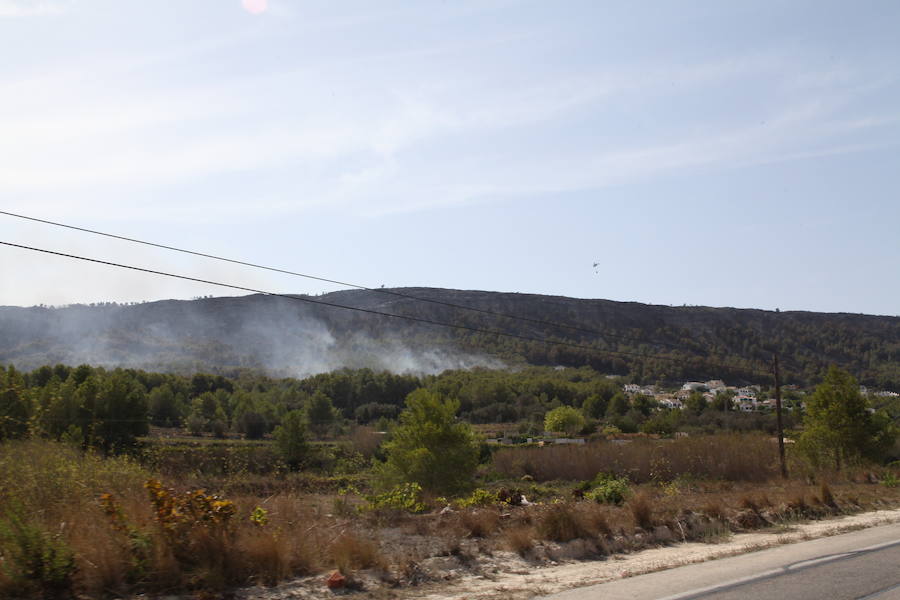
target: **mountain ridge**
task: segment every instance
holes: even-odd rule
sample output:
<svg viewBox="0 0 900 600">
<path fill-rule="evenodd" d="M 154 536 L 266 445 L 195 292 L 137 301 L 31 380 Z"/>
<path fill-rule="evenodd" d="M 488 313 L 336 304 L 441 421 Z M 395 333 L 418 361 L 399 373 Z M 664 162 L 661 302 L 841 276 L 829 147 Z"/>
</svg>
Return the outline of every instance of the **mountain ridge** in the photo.
<svg viewBox="0 0 900 600">
<path fill-rule="evenodd" d="M 811 382 L 831 363 L 852 370 L 862 381 L 887 387 L 900 388 L 900 317 L 807 311 L 772 311 L 750 308 L 660 305 L 526 293 L 411 287 L 368 290 L 342 290 L 322 295 L 269 296 L 258 294 L 158 301 L 127 305 L 73 305 L 61 308 L 0 306 L 0 362 L 26 369 L 57 362 L 179 370 L 211 370 L 251 368 L 307 374 L 341 367 L 434 372 L 447 368 L 533 364 L 592 367 L 605 372 L 633 375 L 638 380 L 673 379 L 720 375 L 742 380 L 761 370 L 778 351 L 788 379 Z M 505 338 L 482 332 L 451 329 L 396 318 L 326 306 L 322 302 L 475 328 L 502 331 L 520 338 Z M 522 317 L 514 319 L 438 304 L 447 303 Z M 709 363 L 736 365 L 732 373 L 716 373 Z M 559 345 L 524 340 L 520 337 L 552 339 Z"/>
</svg>

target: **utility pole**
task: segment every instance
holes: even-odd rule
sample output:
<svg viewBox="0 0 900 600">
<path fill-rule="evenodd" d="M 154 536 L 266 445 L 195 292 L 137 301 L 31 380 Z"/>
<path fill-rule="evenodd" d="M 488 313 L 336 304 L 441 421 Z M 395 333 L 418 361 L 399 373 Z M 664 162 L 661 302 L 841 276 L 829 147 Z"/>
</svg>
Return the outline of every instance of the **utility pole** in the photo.
<svg viewBox="0 0 900 600">
<path fill-rule="evenodd" d="M 775 392 L 778 440 L 779 450 L 780 470 L 782 478 L 787 479 L 788 473 L 786 464 L 783 427 L 782 414 L 782 403 L 780 379 L 780 372 L 777 352 L 773 354 L 774 358 L 773 363 L 774 368 Z"/>
</svg>

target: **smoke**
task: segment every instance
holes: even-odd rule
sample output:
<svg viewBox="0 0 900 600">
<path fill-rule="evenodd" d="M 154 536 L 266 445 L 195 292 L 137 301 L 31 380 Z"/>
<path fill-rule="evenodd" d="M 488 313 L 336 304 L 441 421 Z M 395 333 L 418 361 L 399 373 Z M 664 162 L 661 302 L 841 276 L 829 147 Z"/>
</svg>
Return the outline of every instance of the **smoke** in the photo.
<svg viewBox="0 0 900 600">
<path fill-rule="evenodd" d="M 462 351 L 450 340 L 422 327 L 400 329 L 361 319 L 357 316 L 268 296 L 249 296 L 237 298 L 207 298 L 195 301 L 164 301 L 125 306 L 110 305 L 55 308 L 0 307 L 0 337 L 7 341 L 0 349 L 0 362 L 28 370 L 47 364 L 86 364 L 178 372 L 214 371 L 237 368 L 259 369 L 275 375 L 299 377 L 346 368 L 368 368 L 406 374 L 436 374 L 448 369 L 499 368 L 506 366 L 498 358 Z"/>
</svg>

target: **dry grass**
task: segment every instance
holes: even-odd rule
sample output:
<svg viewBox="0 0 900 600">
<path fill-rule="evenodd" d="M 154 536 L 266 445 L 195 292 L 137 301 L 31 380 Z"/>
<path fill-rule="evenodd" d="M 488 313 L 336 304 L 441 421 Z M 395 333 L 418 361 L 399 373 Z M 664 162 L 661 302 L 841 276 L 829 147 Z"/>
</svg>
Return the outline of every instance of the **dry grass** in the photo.
<svg viewBox="0 0 900 600">
<path fill-rule="evenodd" d="M 826 506 L 833 509 L 838 509 L 838 505 L 831 489 L 827 482 L 823 480 L 820 486 L 820 495 L 822 503 Z"/>
<path fill-rule="evenodd" d="M 746 434 L 721 434 L 669 440 L 640 439 L 627 443 L 598 442 L 579 446 L 571 445 L 536 448 L 516 448 L 502 449 L 494 455 L 493 466 L 496 471 L 506 476 L 516 478 L 527 474 L 539 482 L 557 479 L 576 480 L 589 480 L 601 472 L 629 477 L 634 483 L 668 480 L 680 475 L 700 479 L 712 479 L 742 482 L 766 482 L 776 474 L 772 442 L 767 436 Z"/>
<path fill-rule="evenodd" d="M 460 515 L 460 526 L 467 532 L 469 536 L 481 538 L 487 537 L 495 533 L 499 526 L 500 516 L 496 509 L 477 509 L 464 511 Z"/>
<path fill-rule="evenodd" d="M 542 539 L 560 542 L 566 542 L 574 539 L 591 537 L 592 533 L 581 514 L 570 504 L 564 503 L 548 507 L 539 517 L 537 525 L 537 532 Z"/>
<path fill-rule="evenodd" d="M 346 532 L 337 537 L 330 545 L 328 549 L 329 558 L 337 569 L 346 575 L 355 570 L 382 566 L 385 562 L 376 543 L 367 537 L 351 532 Z"/>
<path fill-rule="evenodd" d="M 252 530 L 245 530 L 236 541 L 236 549 L 241 557 L 241 569 L 246 580 L 269 585 L 273 585 L 292 576 L 314 573 L 318 566 L 318 558 L 311 540 L 275 531 L 256 528 Z"/>
<path fill-rule="evenodd" d="M 750 495 L 744 495 L 741 499 L 739 505 L 740 508 L 750 510 L 754 512 L 758 513 L 760 508 L 759 503 Z"/>
<path fill-rule="evenodd" d="M 571 484 L 532 483 L 527 496 L 541 498 L 542 505 L 475 508 L 450 514 L 403 515 L 392 522 L 379 522 L 350 510 L 334 515 L 334 494 L 316 494 L 294 491 L 263 495 L 249 492 L 231 497 L 237 510 L 226 527 L 218 529 L 196 524 L 175 540 L 162 529 L 142 483 L 151 475 L 129 460 L 85 455 L 51 443 L 29 443 L 0 445 L 0 519 L 17 504 L 27 509 L 30 521 L 72 550 L 77 565 L 72 592 L 87 597 L 126 596 L 135 592 L 169 593 L 192 589 L 215 590 L 249 584 L 274 584 L 297 575 L 314 574 L 335 566 L 345 573 L 387 565 L 386 556 L 405 558 L 390 561 L 403 584 L 425 581 L 436 574 L 427 572 L 428 558 L 449 555 L 468 557 L 466 564 L 484 561 L 491 548 L 502 547 L 537 561 L 560 552 L 561 560 L 576 559 L 579 545 L 588 553 L 631 551 L 658 542 L 697 540 L 717 542 L 736 531 L 832 513 L 842 508 L 856 510 L 900 502 L 900 489 L 834 478 L 824 479 L 769 480 L 763 485 L 751 482 L 700 479 L 678 480 L 678 494 L 669 493 L 674 484 L 648 483 L 634 486 L 635 495 L 623 507 L 571 500 Z M 97 500 L 101 492 L 112 492 L 121 516 L 111 519 Z M 9 573 L 0 568 L 0 597 L 15 597 Z M 553 448 L 536 449 L 541 460 L 555 456 L 559 461 L 574 455 L 567 446 L 562 454 Z M 255 526 L 248 517 L 257 505 L 266 511 L 268 523 Z M 192 479 L 168 479 L 179 495 L 190 488 Z M 668 453 L 678 441 L 658 444 Z M 208 480 L 211 485 L 222 489 L 222 480 Z M 682 459 L 671 453 L 669 466 Z M 648 458 L 635 449 L 634 460 Z M 653 534 L 635 535 L 635 527 Z M 561 472 L 569 467 L 563 461 L 557 466 Z M 628 465 L 620 454 L 616 465 Z M 0 555 L 6 550 L 0 535 Z M 598 451 L 590 447 L 586 457 Z"/>
<path fill-rule="evenodd" d="M 701 509 L 701 512 L 710 518 L 718 521 L 724 520 L 725 512 L 722 505 L 717 498 L 704 503 Z"/>
<path fill-rule="evenodd" d="M 634 496 L 626 505 L 629 510 L 635 527 L 639 527 L 647 531 L 651 531 L 656 524 L 654 516 L 653 505 L 647 494 L 641 493 Z"/>
<path fill-rule="evenodd" d="M 514 525 L 503 531 L 502 542 L 505 547 L 521 556 L 525 556 L 534 546 L 536 535 L 534 527 L 527 525 Z"/>
</svg>

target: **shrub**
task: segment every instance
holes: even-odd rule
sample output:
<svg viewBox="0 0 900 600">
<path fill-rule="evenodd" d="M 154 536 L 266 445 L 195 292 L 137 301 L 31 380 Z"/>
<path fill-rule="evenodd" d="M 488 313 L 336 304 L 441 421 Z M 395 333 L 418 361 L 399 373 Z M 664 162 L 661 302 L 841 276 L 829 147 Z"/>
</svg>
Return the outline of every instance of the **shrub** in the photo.
<svg viewBox="0 0 900 600">
<path fill-rule="evenodd" d="M 391 440 L 383 446 L 387 459 L 378 470 L 382 486 L 404 482 L 417 484 L 429 492 L 455 494 L 471 488 L 474 474 L 479 461 L 479 449 L 473 429 L 469 424 L 457 420 L 458 401 L 446 399 L 425 389 L 420 389 L 407 396 L 407 408 L 400 414 L 400 424 L 393 429 Z"/>
<path fill-rule="evenodd" d="M 363 569 L 378 566 L 383 562 L 377 546 L 372 540 L 352 533 L 344 533 L 333 542 L 329 549 L 329 556 L 338 570 L 345 574 L 347 574 L 356 569 Z"/>
<path fill-rule="evenodd" d="M 820 492 L 822 503 L 827 506 L 834 509 L 838 508 L 837 502 L 831 489 L 827 482 L 823 481 L 820 486 Z"/>
<path fill-rule="evenodd" d="M 621 505 L 631 493 L 628 479 L 623 477 L 617 478 L 603 475 L 595 479 L 594 486 L 584 496 L 587 500 L 592 500 L 598 503 Z"/>
<path fill-rule="evenodd" d="M 460 517 L 460 522 L 464 529 L 468 531 L 469 535 L 473 537 L 487 537 L 496 531 L 498 527 L 500 518 L 499 514 L 492 510 L 476 510 L 463 512 Z"/>
<path fill-rule="evenodd" d="M 519 525 L 508 528 L 504 533 L 503 537 L 506 547 L 510 550 L 523 557 L 533 547 L 535 533 L 532 527 L 525 525 Z"/>
<path fill-rule="evenodd" d="M 586 422 L 583 414 L 578 410 L 570 406 L 560 406 L 548 412 L 545 417 L 544 423 L 544 427 L 547 431 L 563 433 L 568 435 L 572 435 L 576 433 L 584 427 Z"/>
<path fill-rule="evenodd" d="M 16 512 L 8 513 L 0 523 L 0 570 L 4 571 L 0 590 L 17 597 L 38 593 L 43 597 L 51 597 L 64 593 L 70 589 L 75 571 L 75 562 L 73 553 L 60 535 L 51 535 L 39 526 L 27 521 Z"/>
<path fill-rule="evenodd" d="M 643 494 L 639 494 L 632 499 L 629 503 L 629 508 L 635 525 L 643 529 L 648 531 L 652 530 L 655 525 L 655 521 L 653 517 L 653 510 L 652 505 L 647 496 Z"/>
<path fill-rule="evenodd" d="M 880 479 L 880 483 L 884 486 L 890 488 L 896 488 L 900 484 L 900 480 L 897 476 L 890 472 L 886 472 Z"/>
<path fill-rule="evenodd" d="M 541 517 L 537 526 L 539 535 L 544 539 L 560 542 L 566 542 L 574 539 L 590 537 L 590 532 L 581 518 L 569 505 L 561 504 L 550 507 Z"/>
<path fill-rule="evenodd" d="M 427 507 L 422 500 L 422 487 L 416 483 L 405 483 L 393 487 L 393 488 L 383 493 L 365 497 L 368 503 L 367 509 L 376 511 L 383 510 L 401 511 L 405 512 L 416 513 L 425 511 Z"/>
<path fill-rule="evenodd" d="M 498 495 L 495 493 L 482 488 L 478 488 L 473 491 L 471 495 L 465 498 L 459 499 L 456 504 L 460 508 L 466 508 L 482 506 L 488 506 L 498 502 Z"/>
</svg>

